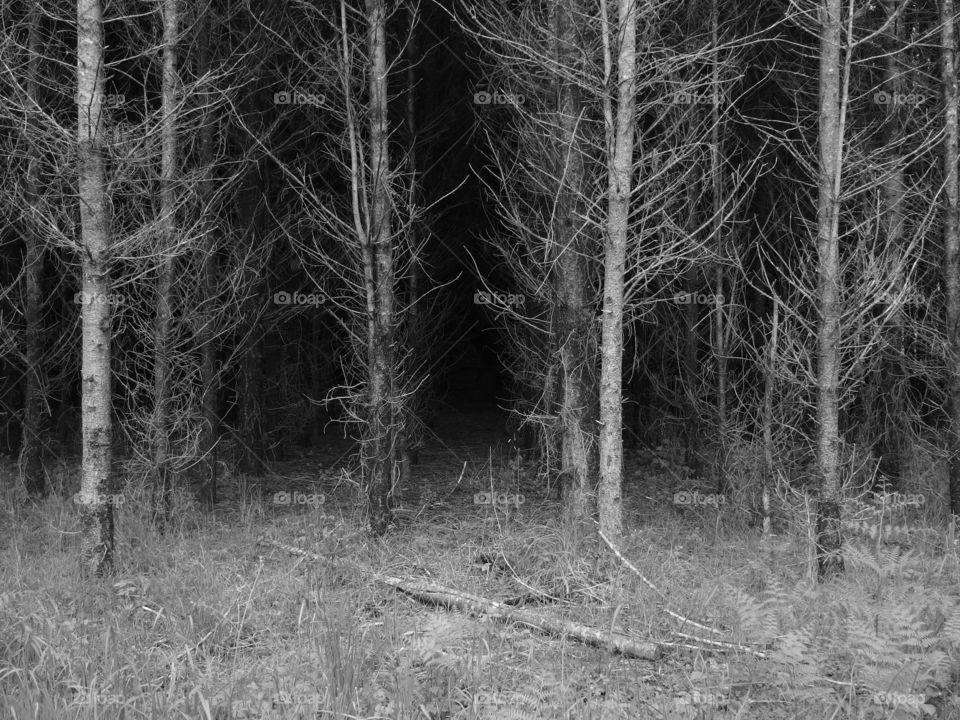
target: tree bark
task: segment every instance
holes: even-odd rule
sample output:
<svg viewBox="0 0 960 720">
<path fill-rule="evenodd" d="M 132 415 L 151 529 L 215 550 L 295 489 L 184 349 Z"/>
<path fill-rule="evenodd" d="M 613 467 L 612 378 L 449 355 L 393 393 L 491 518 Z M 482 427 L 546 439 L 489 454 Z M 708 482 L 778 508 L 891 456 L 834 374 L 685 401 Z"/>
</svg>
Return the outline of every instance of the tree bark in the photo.
<svg viewBox="0 0 960 720">
<path fill-rule="evenodd" d="M 622 369 L 625 260 L 631 201 L 636 98 L 635 94 L 637 7 L 633 0 L 618 0 L 617 32 L 604 32 L 607 78 L 612 79 L 609 43 L 617 41 L 617 104 L 615 122 L 609 106 L 606 112 L 609 142 L 608 172 L 609 176 L 607 230 L 605 242 L 601 356 L 600 401 L 600 474 L 599 511 L 601 532 L 615 541 L 620 537 L 622 526 Z M 601 2 L 602 22 L 607 25 L 606 2 Z"/>
<path fill-rule="evenodd" d="M 177 169 L 177 118 L 176 113 L 177 63 L 176 48 L 179 19 L 177 0 L 163 0 L 163 63 L 161 97 L 162 105 L 160 203 L 161 250 L 160 271 L 157 288 L 157 310 L 154 335 L 154 424 L 153 460 L 155 473 L 154 520 L 161 528 L 169 521 L 172 508 L 173 479 L 169 462 L 171 426 L 170 411 L 170 337 L 172 318 L 172 298 L 174 283 L 174 256 L 176 245 L 176 215 L 175 180 Z"/>
<path fill-rule="evenodd" d="M 82 306 L 82 447 L 81 488 L 78 498 L 81 525 L 80 564 L 82 576 L 100 576 L 112 570 L 114 543 L 113 499 L 111 495 L 111 343 L 112 339 L 109 265 L 111 224 L 106 186 L 104 151 L 104 79 L 103 75 L 104 57 L 102 8 L 99 0 L 77 0 L 78 47 L 77 84 L 79 172 L 78 184 L 81 228 Z"/>
<path fill-rule="evenodd" d="M 941 69 L 945 103 L 943 156 L 945 185 L 943 274 L 945 294 L 945 332 L 947 344 L 948 393 L 950 409 L 950 451 L 949 478 L 950 512 L 954 515 L 960 515 L 960 181 L 958 175 L 958 85 L 956 61 L 954 2 L 950 0 L 941 0 Z"/>
<path fill-rule="evenodd" d="M 369 79 L 370 222 L 368 229 L 369 254 L 373 272 L 374 305 L 369 342 L 369 417 L 366 460 L 369 471 L 368 501 L 370 530 L 378 536 L 385 532 L 391 518 L 389 500 L 394 474 L 393 459 L 397 427 L 391 400 L 393 395 L 394 276 L 393 259 L 389 152 L 385 10 L 383 0 L 367 0 L 368 31 Z"/>
<path fill-rule="evenodd" d="M 838 392 L 839 378 L 840 311 L 839 300 L 840 273 L 838 228 L 841 167 L 840 161 L 843 139 L 841 111 L 841 0 L 824 0 L 821 8 L 819 143 L 818 211 L 817 215 L 818 295 L 820 310 L 818 333 L 818 401 L 817 405 L 818 423 L 817 454 L 820 479 L 820 493 L 817 512 L 817 543 L 818 579 L 842 571 L 839 492 L 840 487 L 839 408 Z"/>
<path fill-rule="evenodd" d="M 596 348 L 588 273 L 589 258 L 593 257 L 584 223 L 578 218 L 585 215 L 581 202 L 585 171 L 583 160 L 585 154 L 580 125 L 584 110 L 576 86 L 558 76 L 559 146 L 562 160 L 555 174 L 560 182 L 556 235 L 558 245 L 557 278 L 557 296 L 560 305 L 554 345 L 559 348 L 562 387 L 560 405 L 561 435 L 561 471 L 570 478 L 563 500 L 565 517 L 570 523 L 585 519 L 595 501 L 595 481 L 598 465 L 596 428 L 597 402 Z M 558 68 L 576 67 L 577 47 L 574 0 L 560 0 L 555 9 Z"/>
</svg>

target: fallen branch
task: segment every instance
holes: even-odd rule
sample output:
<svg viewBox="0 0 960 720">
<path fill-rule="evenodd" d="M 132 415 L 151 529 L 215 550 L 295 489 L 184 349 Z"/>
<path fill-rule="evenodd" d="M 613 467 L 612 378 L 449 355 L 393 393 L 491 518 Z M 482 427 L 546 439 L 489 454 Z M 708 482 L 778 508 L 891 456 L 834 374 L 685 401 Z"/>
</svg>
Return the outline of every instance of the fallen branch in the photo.
<svg viewBox="0 0 960 720">
<path fill-rule="evenodd" d="M 766 658 L 766 653 L 739 644 L 716 640 L 702 638 L 679 631 L 671 631 L 676 635 L 682 638 L 695 641 L 702 644 L 698 648 L 682 643 L 677 644 L 671 643 L 665 643 L 665 645 L 703 650 L 708 649 L 702 646 L 710 646 L 718 650 L 736 650 L 749 653 L 759 658 Z M 665 598 L 664 594 L 637 569 L 601 531 L 600 537 L 622 563 L 647 585 L 661 596 Z M 721 631 L 690 619 L 665 607 L 661 604 L 657 605 L 665 612 L 681 622 L 718 635 L 723 634 Z"/>
<path fill-rule="evenodd" d="M 570 636 L 586 644 L 604 648 L 631 657 L 649 660 L 656 660 L 661 652 L 657 644 L 635 640 L 625 635 L 597 630 L 585 625 L 554 619 L 528 610 L 507 606 L 502 603 L 432 584 L 400 580 L 395 578 L 379 577 L 381 581 L 424 602 L 428 602 L 478 613 L 483 613 L 490 617 L 520 623 L 544 632 L 560 636 Z"/>
<path fill-rule="evenodd" d="M 423 602 L 461 609 L 473 613 L 481 613 L 492 618 L 519 623 L 549 634 L 572 637 L 586 644 L 607 649 L 625 656 L 649 660 L 656 660 L 660 654 L 660 645 L 636 640 L 625 635 L 597 630 L 586 625 L 558 620 L 528 610 L 511 607 L 499 602 L 431 583 L 382 575 L 362 563 L 358 563 L 359 568 L 381 582 L 390 586 Z M 291 553 L 318 560 L 325 560 L 320 555 L 273 540 L 263 538 L 257 541 L 261 544 L 275 547 Z"/>
<path fill-rule="evenodd" d="M 665 599 L 664 594 L 635 567 L 604 534 L 600 532 L 600 537 L 622 563 L 630 570 L 643 582 L 663 598 Z M 723 631 L 704 625 L 671 610 L 660 604 L 661 609 L 669 615 L 680 621 L 684 624 L 690 625 L 709 632 L 720 635 L 724 634 Z"/>
</svg>

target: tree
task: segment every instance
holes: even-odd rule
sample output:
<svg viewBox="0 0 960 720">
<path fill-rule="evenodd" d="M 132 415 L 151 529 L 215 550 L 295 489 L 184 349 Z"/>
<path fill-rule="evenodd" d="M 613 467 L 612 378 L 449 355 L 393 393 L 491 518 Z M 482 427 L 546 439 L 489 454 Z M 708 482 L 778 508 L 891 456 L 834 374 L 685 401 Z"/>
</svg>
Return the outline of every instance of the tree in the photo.
<svg viewBox="0 0 960 720">
<path fill-rule="evenodd" d="M 80 564 L 83 575 L 101 576 L 112 569 L 114 542 L 113 498 L 111 492 L 111 315 L 109 262 L 111 249 L 111 224 L 104 157 L 104 129 L 105 125 L 103 17 L 100 0 L 77 0 L 77 30 L 78 184 L 80 207 L 80 259 L 82 271 L 82 357 L 81 367 L 83 436 L 82 441 L 81 489 L 78 497 L 82 530 Z"/>
<path fill-rule="evenodd" d="M 560 189 L 556 219 L 556 272 L 557 320 L 554 324 L 554 345 L 559 348 L 560 384 L 561 471 L 570 477 L 569 490 L 564 497 L 565 512 L 569 520 L 578 521 L 585 518 L 592 505 L 597 464 L 597 439 L 596 424 L 598 407 L 596 336 L 591 266 L 596 256 L 591 235 L 585 226 L 585 194 L 588 172 L 584 162 L 587 151 L 583 126 L 586 111 L 579 88 L 574 80 L 558 73 L 556 77 L 559 142 L 562 153 L 557 173 Z M 576 27 L 578 16 L 575 0 L 561 0 L 554 9 L 557 67 L 565 70 L 575 66 L 579 54 Z"/>
<path fill-rule="evenodd" d="M 817 419 L 818 423 L 817 456 L 820 484 L 817 515 L 818 574 L 821 578 L 842 570 L 840 514 L 840 451 L 838 390 L 840 370 L 840 305 L 839 218 L 843 139 L 843 120 L 841 112 L 841 45 L 842 21 L 840 0 L 824 0 L 821 9 L 820 52 L 819 155 L 817 229 L 819 322 L 817 362 Z"/>
<path fill-rule="evenodd" d="M 943 162 L 945 199 L 943 211 L 943 279 L 945 294 L 945 335 L 947 343 L 947 379 L 950 417 L 949 434 L 949 493 L 950 513 L 960 516 L 960 179 L 958 175 L 958 140 L 960 136 L 958 125 L 958 79 L 956 61 L 955 14 L 953 0 L 941 0 L 940 7 L 941 37 L 941 74 L 945 107 L 944 115 Z"/>
<path fill-rule="evenodd" d="M 390 519 L 388 497 L 392 487 L 392 456 L 396 440 L 396 425 L 392 401 L 394 390 L 393 366 L 394 300 L 394 283 L 391 173 L 389 153 L 386 41 L 386 18 L 384 0 L 366 0 L 368 31 L 369 152 L 370 185 L 369 194 L 371 209 L 365 240 L 368 267 L 366 271 L 369 324 L 368 336 L 369 410 L 368 428 L 369 438 L 365 459 L 369 472 L 368 498 L 371 530 L 377 536 L 385 531 Z"/>
<path fill-rule="evenodd" d="M 179 84 L 176 53 L 179 25 L 178 0 L 164 0 L 162 6 L 163 34 L 163 65 L 161 86 L 161 140 L 160 215 L 162 256 L 159 262 L 159 278 L 157 286 L 157 310 L 154 333 L 154 390 L 153 457 L 156 475 L 155 518 L 162 524 L 170 519 L 173 478 L 169 460 L 170 442 L 172 431 L 169 406 L 171 401 L 170 344 L 177 237 L 177 218 L 176 177 L 178 170 L 178 133 L 177 92 Z"/>
<path fill-rule="evenodd" d="M 616 50 L 616 114 L 610 98 L 604 99 L 604 114 L 609 148 L 607 218 L 604 245 L 600 396 L 600 478 L 599 499 L 600 529 L 609 539 L 619 538 L 622 528 L 622 368 L 625 267 L 633 178 L 636 88 L 635 84 L 636 58 L 637 4 L 632 0 L 619 0 L 616 30 L 608 29 L 606 1 L 601 0 L 602 21 L 604 25 L 604 65 L 608 88 L 613 81 L 612 48 Z"/>
<path fill-rule="evenodd" d="M 575 522 L 596 509 L 598 368 L 596 309 L 597 299 L 596 279 L 600 271 L 599 234 L 592 213 L 597 204 L 593 194 L 602 172 L 596 157 L 597 93 L 587 73 L 593 74 L 592 51 L 599 47 L 594 9 L 576 0 L 565 1 L 538 8 L 488 4 L 470 8 L 471 22 L 463 26 L 478 39 L 497 39 L 481 60 L 489 64 L 492 87 L 491 108 L 475 102 L 475 111 L 488 131 L 491 158 L 499 178 L 487 186 L 506 227 L 490 236 L 489 242 L 504 260 L 509 274 L 506 278 L 478 278 L 489 287 L 506 280 L 512 283 L 509 294 L 524 298 L 522 303 L 487 306 L 505 336 L 506 364 L 515 385 L 511 420 L 530 441 L 534 434 L 542 473 L 561 483 L 565 516 Z M 540 79 L 542 72 L 552 79 L 546 91 Z"/>
</svg>

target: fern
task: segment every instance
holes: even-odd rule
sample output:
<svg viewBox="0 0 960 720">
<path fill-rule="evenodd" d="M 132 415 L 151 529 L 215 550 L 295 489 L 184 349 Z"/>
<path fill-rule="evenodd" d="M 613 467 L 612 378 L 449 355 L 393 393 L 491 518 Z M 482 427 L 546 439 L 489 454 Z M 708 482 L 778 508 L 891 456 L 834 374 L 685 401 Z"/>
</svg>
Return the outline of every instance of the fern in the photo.
<svg viewBox="0 0 960 720">
<path fill-rule="evenodd" d="M 960 650 L 960 605 L 951 596 L 907 579 L 924 574 L 918 571 L 920 559 L 915 553 L 898 548 L 854 543 L 844 547 L 849 572 L 834 584 L 808 589 L 786 587 L 765 568 L 764 590 L 757 597 L 738 589 L 728 589 L 727 598 L 739 621 L 741 634 L 748 641 L 768 645 L 768 660 L 759 667 L 767 682 L 775 682 L 791 699 L 825 698 L 835 692 L 845 692 L 838 683 L 853 683 L 860 693 L 859 700 L 883 706 L 886 717 L 915 717 L 932 709 L 925 704 L 927 688 L 947 686 L 956 672 Z"/>
<path fill-rule="evenodd" d="M 942 635 L 943 639 L 950 649 L 953 650 L 960 648 L 960 602 L 951 609 L 945 620 L 942 630 Z"/>
<path fill-rule="evenodd" d="M 740 627 L 747 641 L 761 644 L 765 644 L 774 638 L 775 633 L 770 632 L 769 624 L 765 622 L 768 612 L 762 601 L 757 601 L 743 590 L 735 589 L 731 590 L 733 608 L 737 614 Z"/>
</svg>

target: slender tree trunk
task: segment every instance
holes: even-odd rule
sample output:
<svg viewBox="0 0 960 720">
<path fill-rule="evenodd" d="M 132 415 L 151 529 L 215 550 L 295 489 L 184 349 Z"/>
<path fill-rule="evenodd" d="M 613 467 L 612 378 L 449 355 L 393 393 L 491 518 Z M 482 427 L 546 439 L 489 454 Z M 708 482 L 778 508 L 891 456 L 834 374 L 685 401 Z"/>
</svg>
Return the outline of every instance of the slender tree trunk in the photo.
<svg viewBox="0 0 960 720">
<path fill-rule="evenodd" d="M 177 0 L 163 0 L 163 69 L 161 95 L 162 105 L 160 203 L 161 249 L 160 272 L 157 289 L 157 312 L 154 336 L 155 342 L 154 371 L 154 398 L 155 406 L 153 459 L 155 472 L 154 520 L 162 528 L 171 517 L 173 480 L 169 461 L 171 427 L 170 410 L 170 338 L 172 318 L 172 300 L 174 281 L 174 254 L 176 246 L 176 215 L 175 180 L 177 169 L 176 107 L 177 67 L 176 47 L 179 18 Z"/>
<path fill-rule="evenodd" d="M 579 201 L 582 196 L 585 171 L 583 163 L 584 149 L 580 134 L 583 108 L 576 86 L 558 77 L 559 143 L 561 161 L 556 174 L 561 183 L 555 235 L 558 243 L 557 296 L 560 303 L 555 343 L 559 349 L 561 372 L 561 469 L 569 479 L 567 492 L 563 495 L 564 510 L 567 521 L 576 522 L 586 517 L 595 501 L 595 479 L 597 470 L 596 407 L 597 399 L 596 350 L 587 266 L 592 253 L 583 223 L 579 218 L 584 213 Z M 577 47 L 574 0 L 560 0 L 555 9 L 557 67 L 574 67 L 579 51 Z"/>
<path fill-rule="evenodd" d="M 383 535 L 390 521 L 389 497 L 392 487 L 396 423 L 391 402 L 393 394 L 393 350 L 394 316 L 393 260 L 389 152 L 385 10 L 383 0 L 367 0 L 368 28 L 369 79 L 371 216 L 368 234 L 374 279 L 373 335 L 370 339 L 369 372 L 370 421 L 368 429 L 369 459 L 369 522 L 373 535 Z"/>
<path fill-rule="evenodd" d="M 30 496 L 43 496 L 46 491 L 42 462 L 43 404 L 42 389 L 44 385 L 42 308 L 43 292 L 44 247 L 35 227 L 39 213 L 39 150 L 32 146 L 28 151 L 28 166 L 25 179 L 25 189 L 28 219 L 24 231 L 25 253 L 25 352 L 26 366 L 23 395 L 24 408 L 21 446 L 22 468 L 25 488 Z M 29 112 L 33 112 L 33 106 L 39 106 L 38 68 L 41 55 L 39 28 L 41 17 L 37 0 L 31 3 L 28 43 L 27 90 L 30 106 Z"/>
<path fill-rule="evenodd" d="M 215 227 L 212 222 L 206 229 L 202 263 L 204 311 L 203 333 L 201 340 L 201 372 L 203 428 L 201 439 L 201 449 L 204 459 L 201 469 L 200 502 L 209 509 L 217 503 L 217 479 L 216 446 L 219 429 L 219 406 L 218 401 L 219 379 L 216 366 L 217 345 L 216 330 L 212 319 L 216 298 L 218 269 L 217 264 Z M 213 172 L 213 122 L 206 108 L 200 131 L 200 165 L 204 172 Z M 210 71 L 210 34 L 212 29 L 211 10 L 209 6 L 204 12 L 203 25 L 199 41 L 199 73 L 202 78 Z M 199 186 L 200 206 L 208 213 L 212 194 L 212 179 L 208 178 Z"/>
<path fill-rule="evenodd" d="M 77 0 L 78 48 L 77 84 L 79 177 L 78 182 L 81 230 L 82 306 L 82 442 L 81 489 L 78 497 L 81 525 L 80 566 L 82 576 L 100 576 L 112 570 L 114 543 L 113 499 L 111 495 L 111 319 L 109 263 L 111 224 L 106 186 L 103 103 L 104 95 L 104 57 L 102 9 L 99 0 Z"/>
<path fill-rule="evenodd" d="M 950 408 L 950 474 L 949 478 L 950 510 L 953 515 L 960 515 L 960 181 L 958 177 L 958 94 L 958 78 L 956 60 L 954 0 L 941 0 L 941 67 L 945 104 L 943 153 L 946 203 L 944 210 L 944 247 L 943 270 L 946 301 L 945 317 L 947 348 L 948 389 Z"/>
<path fill-rule="evenodd" d="M 839 379 L 840 310 L 839 301 L 840 273 L 838 228 L 841 167 L 840 161 L 843 139 L 841 108 L 841 0 L 824 0 L 820 12 L 821 22 L 818 213 L 818 294 L 820 309 L 818 340 L 818 436 L 817 440 L 819 473 L 821 482 L 817 513 L 817 543 L 818 577 L 822 579 L 843 569 L 839 495 L 840 484 L 839 411 L 838 391 Z"/>
<path fill-rule="evenodd" d="M 609 177 L 607 235 L 605 242 L 601 356 L 600 403 L 600 486 L 599 501 L 600 529 L 611 540 L 619 539 L 622 529 L 622 365 L 625 263 L 631 200 L 635 122 L 636 87 L 635 83 L 636 59 L 637 6 L 634 0 L 618 0 L 617 30 L 613 34 L 604 27 L 605 67 L 608 79 L 612 76 L 609 42 L 615 41 L 617 45 L 617 101 L 615 122 L 608 101 L 605 113 L 610 138 L 608 164 Z M 601 0 L 602 22 L 607 25 L 606 2 Z"/>
</svg>

